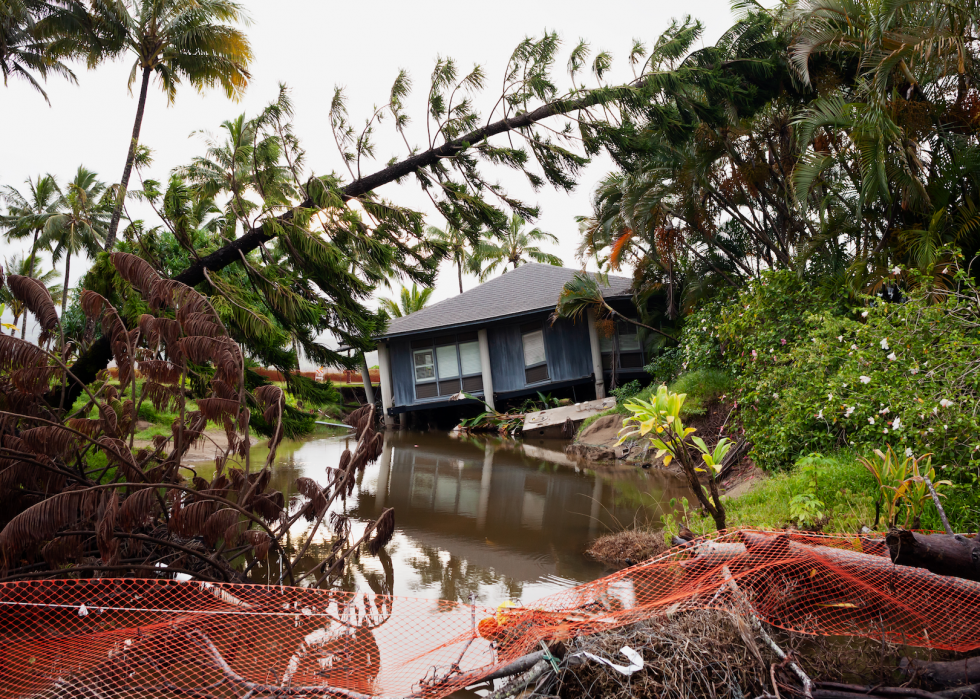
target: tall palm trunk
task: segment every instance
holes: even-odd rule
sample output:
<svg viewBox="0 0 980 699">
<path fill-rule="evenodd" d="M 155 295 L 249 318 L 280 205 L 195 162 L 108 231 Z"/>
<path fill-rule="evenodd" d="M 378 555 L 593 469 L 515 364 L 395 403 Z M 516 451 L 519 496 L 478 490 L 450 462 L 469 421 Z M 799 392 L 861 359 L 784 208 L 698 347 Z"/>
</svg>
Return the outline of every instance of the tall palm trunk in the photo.
<svg viewBox="0 0 980 699">
<path fill-rule="evenodd" d="M 458 277 L 459 289 L 461 295 L 463 292 L 463 288 L 462 265 L 462 258 L 460 258 L 458 262 Z"/>
<path fill-rule="evenodd" d="M 36 249 L 37 241 L 40 230 L 40 228 L 35 228 L 31 249 L 30 268 L 29 276 L 33 278 L 34 273 Z M 28 314 L 25 307 L 21 335 L 21 339 L 26 339 L 26 327 Z"/>
<path fill-rule="evenodd" d="M 71 254 L 69 252 L 66 256 L 66 268 L 62 293 L 61 306 L 62 304 L 62 312 L 61 316 L 63 320 L 65 312 L 68 296 L 68 290 Z"/>
<path fill-rule="evenodd" d="M 110 223 L 105 242 L 105 250 L 111 252 L 113 248 L 131 173 L 135 158 L 135 152 L 138 142 L 144 113 L 149 81 L 153 70 L 148 67 L 144 67 L 137 111 L 127 157 L 121 181 L 117 200 Z"/>
</svg>

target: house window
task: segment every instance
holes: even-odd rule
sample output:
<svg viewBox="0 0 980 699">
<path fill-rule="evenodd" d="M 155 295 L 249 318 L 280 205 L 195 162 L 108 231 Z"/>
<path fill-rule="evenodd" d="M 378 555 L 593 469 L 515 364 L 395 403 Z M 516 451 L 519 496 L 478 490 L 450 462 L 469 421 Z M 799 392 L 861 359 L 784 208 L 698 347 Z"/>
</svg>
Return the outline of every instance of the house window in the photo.
<svg viewBox="0 0 980 699">
<path fill-rule="evenodd" d="M 630 323 L 623 323 L 618 325 L 617 331 L 618 333 L 620 352 L 640 352 L 640 344 L 637 326 Z"/>
<path fill-rule="evenodd" d="M 600 336 L 599 342 L 603 368 L 607 371 L 611 370 L 613 366 L 614 348 L 618 342 L 619 358 L 617 369 L 631 369 L 642 368 L 644 364 L 642 347 L 637 325 L 629 322 L 619 321 L 616 325 L 616 338 Z"/>
<path fill-rule="evenodd" d="M 436 348 L 436 354 L 438 365 L 438 374 L 440 380 L 459 378 L 459 367 L 457 355 L 457 346 L 453 344 L 451 345 L 440 346 Z"/>
<path fill-rule="evenodd" d="M 482 374 L 482 367 L 478 342 L 466 342 L 459 344 L 460 363 L 463 376 L 478 374 Z"/>
<path fill-rule="evenodd" d="M 414 356 L 415 378 L 416 383 L 430 382 L 435 380 L 435 371 L 433 350 L 431 349 L 419 350 L 414 351 Z"/>
<path fill-rule="evenodd" d="M 476 333 L 463 333 L 463 334 L 438 337 L 433 340 L 421 340 L 412 342 L 415 374 L 415 391 L 416 399 L 432 399 L 450 396 L 462 391 L 470 393 L 483 391 L 482 367 Z"/>
<path fill-rule="evenodd" d="M 522 333 L 522 339 L 524 354 L 526 383 L 530 384 L 548 380 L 549 376 L 542 329 Z"/>
</svg>

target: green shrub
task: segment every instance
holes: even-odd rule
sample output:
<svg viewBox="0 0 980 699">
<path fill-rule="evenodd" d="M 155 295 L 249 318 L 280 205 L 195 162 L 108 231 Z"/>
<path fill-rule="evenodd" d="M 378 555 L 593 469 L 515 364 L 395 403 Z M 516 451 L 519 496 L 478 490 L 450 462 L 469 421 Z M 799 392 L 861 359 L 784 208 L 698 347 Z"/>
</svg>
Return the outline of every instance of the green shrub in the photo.
<svg viewBox="0 0 980 699">
<path fill-rule="evenodd" d="M 733 377 L 740 417 L 758 463 L 768 469 L 790 466 L 800 454 L 846 447 L 864 454 L 890 445 L 898 454 L 932 455 L 942 477 L 947 466 L 974 467 L 980 464 L 980 417 L 973 412 L 980 399 L 980 372 L 977 365 L 980 331 L 961 318 L 977 311 L 954 299 L 935 304 L 926 292 L 911 293 L 903 303 L 884 303 L 869 298 L 867 306 L 849 310 L 821 300 L 791 272 L 773 272 L 749 286 L 721 312 L 717 328 L 724 352 L 724 360 Z"/>
<path fill-rule="evenodd" d="M 713 401 L 721 398 L 730 392 L 733 386 L 731 378 L 726 372 L 720 369 L 701 369 L 683 374 L 669 386 L 670 391 L 688 395 L 681 413 L 683 417 L 704 414 L 706 406 Z"/>
<path fill-rule="evenodd" d="M 637 380 L 633 380 L 617 388 L 611 389 L 610 393 L 616 398 L 618 402 L 623 402 L 632 398 L 638 395 L 642 389 L 641 383 Z"/>
</svg>

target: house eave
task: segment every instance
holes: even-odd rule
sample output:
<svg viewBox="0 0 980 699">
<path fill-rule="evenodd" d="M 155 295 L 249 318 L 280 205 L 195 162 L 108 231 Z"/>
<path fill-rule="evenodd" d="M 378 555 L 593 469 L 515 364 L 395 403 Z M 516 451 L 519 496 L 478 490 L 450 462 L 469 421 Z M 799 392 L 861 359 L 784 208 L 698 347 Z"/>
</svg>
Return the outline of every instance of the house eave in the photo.
<svg viewBox="0 0 980 699">
<path fill-rule="evenodd" d="M 522 317 L 539 313 L 555 308 L 549 305 L 535 309 L 504 315 L 488 317 L 462 323 L 452 323 L 396 333 L 387 333 L 375 337 L 374 341 L 385 341 L 433 332 L 486 326 L 490 324 Z M 622 294 L 603 298 L 610 301 L 632 298 L 631 294 Z"/>
</svg>

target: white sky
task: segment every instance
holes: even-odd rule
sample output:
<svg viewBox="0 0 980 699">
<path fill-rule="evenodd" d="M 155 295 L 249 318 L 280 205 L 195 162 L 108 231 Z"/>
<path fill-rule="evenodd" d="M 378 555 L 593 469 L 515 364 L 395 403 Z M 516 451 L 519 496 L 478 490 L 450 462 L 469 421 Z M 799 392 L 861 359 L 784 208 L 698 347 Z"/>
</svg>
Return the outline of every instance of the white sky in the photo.
<svg viewBox="0 0 980 699">
<path fill-rule="evenodd" d="M 219 89 L 200 94 L 183 85 L 171 107 L 157 85 L 151 84 L 140 140 L 154 151 L 153 177 L 164 182 L 170 170 L 203 151 L 200 137 L 188 137 L 195 130 L 217 131 L 221 122 L 244 112 L 251 116 L 275 99 L 280 81 L 290 85 L 296 112 L 294 128 L 306 150 L 308 167 L 317 174 L 344 170 L 329 127 L 328 111 L 334 85 L 345 86 L 352 123 L 358 125 L 385 99 L 399 68 L 407 69 L 415 87 L 405 110 L 412 118 L 413 145 L 425 146 L 424 109 L 430 71 L 437 56 L 453 57 L 462 72 L 479 63 L 488 75 L 487 87 L 475 103 L 484 116 L 496 101 L 505 64 L 513 48 L 527 35 L 540 36 L 544 29 L 559 31 L 564 50 L 555 67 L 560 86 L 567 86 L 564 68 L 568 53 L 581 37 L 590 42 L 594 53 L 605 49 L 613 54 L 614 64 L 608 79 L 612 84 L 632 77 L 626 58 L 635 37 L 650 45 L 674 18 L 689 13 L 707 26 L 703 42 L 711 44 L 733 22 L 726 0 L 695 0 L 682 4 L 609 0 L 602 3 L 499 0 L 493 4 L 442 0 L 376 1 L 355 6 L 328 0 L 243 1 L 254 21 L 247 30 L 255 53 L 249 90 L 240 104 L 229 101 Z M 46 86 L 51 106 L 19 80 L 0 88 L 4 109 L 0 110 L 0 183 L 24 190 L 24 179 L 49 171 L 64 184 L 82 163 L 109 183 L 120 179 L 137 101 L 125 88 L 131 63 L 128 59 L 89 70 L 76 66 L 77 86 L 53 78 Z M 579 266 L 573 255 L 579 241 L 575 216 L 590 213 L 590 193 L 611 164 L 600 158 L 582 173 L 579 187 L 569 195 L 546 188 L 535 194 L 521 177 L 501 177 L 511 194 L 540 206 L 542 214 L 535 225 L 558 236 L 560 243 L 548 248 L 569 266 Z M 390 156 L 405 156 L 404 144 L 392 137 L 389 120 L 379 130 L 379 163 L 362 165 L 364 174 L 379 169 Z M 378 191 L 384 197 L 431 212 L 432 206 L 414 185 L 388 185 Z M 439 276 L 433 301 L 458 293 L 455 271 L 446 267 Z M 72 260 L 72 286 L 88 267 L 87 261 Z M 28 247 L 0 242 L 0 260 Z M 395 295 L 401 284 L 395 280 L 392 291 L 381 290 L 380 295 Z M 478 282 L 467 276 L 463 288 L 470 288 Z M 439 217 L 432 217 L 430 223 L 442 226 Z"/>
</svg>

